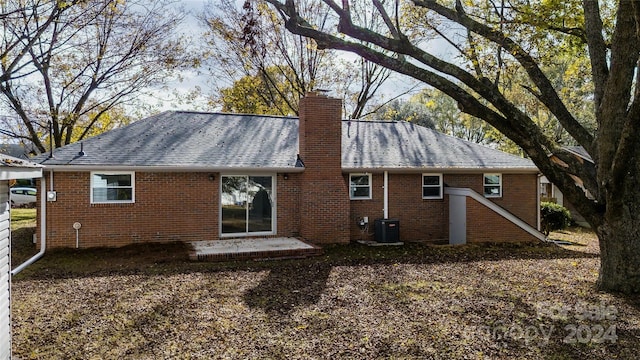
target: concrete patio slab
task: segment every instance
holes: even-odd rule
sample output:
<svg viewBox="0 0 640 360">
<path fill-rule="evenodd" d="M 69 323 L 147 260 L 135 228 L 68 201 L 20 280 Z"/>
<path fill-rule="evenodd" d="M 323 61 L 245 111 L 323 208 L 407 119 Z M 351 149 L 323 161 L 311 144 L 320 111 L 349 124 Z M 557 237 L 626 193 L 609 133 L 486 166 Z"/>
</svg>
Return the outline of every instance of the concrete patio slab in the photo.
<svg viewBox="0 0 640 360">
<path fill-rule="evenodd" d="M 189 243 L 192 249 L 189 256 L 191 260 L 214 261 L 219 261 L 243 259 L 263 259 L 286 258 L 296 258 L 321 255 L 322 249 L 314 245 L 306 243 L 298 239 L 281 237 L 282 238 L 249 238 L 222 240 L 204 241 L 197 241 Z"/>
<path fill-rule="evenodd" d="M 383 246 L 403 246 L 405 242 L 387 242 L 387 243 L 372 241 L 362 240 L 358 240 L 357 242 L 364 245 L 376 247 Z"/>
</svg>

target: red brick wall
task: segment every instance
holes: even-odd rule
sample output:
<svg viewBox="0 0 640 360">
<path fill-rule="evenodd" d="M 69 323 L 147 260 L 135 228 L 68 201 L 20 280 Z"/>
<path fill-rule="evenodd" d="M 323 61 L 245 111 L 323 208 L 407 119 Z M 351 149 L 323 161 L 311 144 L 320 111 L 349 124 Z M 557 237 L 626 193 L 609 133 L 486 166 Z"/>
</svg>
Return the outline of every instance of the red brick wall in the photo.
<svg viewBox="0 0 640 360">
<path fill-rule="evenodd" d="M 47 247 L 75 247 L 75 230 L 71 227 L 75 221 L 82 223 L 80 234 L 80 247 L 103 246 L 120 246 L 138 242 L 151 242 L 213 240 L 219 238 L 219 174 L 215 174 L 215 181 L 208 180 L 210 173 L 158 173 L 136 172 L 136 204 L 89 204 L 90 172 L 57 172 L 54 179 L 59 201 L 47 203 Z M 350 240 L 373 239 L 374 220 L 383 217 L 383 173 L 372 174 L 372 200 L 348 200 L 348 174 L 341 174 L 338 182 L 308 168 L 303 174 L 277 175 L 277 236 L 302 236 L 315 243 L 346 242 Z M 401 239 L 405 241 L 433 241 L 448 239 L 448 196 L 440 200 L 422 200 L 421 174 L 389 174 L 389 217 L 399 219 Z M 533 240 L 532 237 L 472 199 L 467 199 L 467 238 L 469 242 Z M 535 227 L 537 222 L 536 211 L 537 175 L 517 175 L 503 174 L 503 197 L 490 199 Z M 482 174 L 444 174 L 444 184 L 457 187 L 469 187 L 482 194 Z M 369 216 L 369 228 L 363 233 L 357 225 L 357 219 Z M 309 174 L 321 177 L 315 180 Z M 47 171 L 45 181 L 49 184 Z M 302 228 L 303 221 L 307 229 Z"/>
<path fill-rule="evenodd" d="M 389 175 L 389 217 L 400 220 L 400 235 L 402 241 L 427 241 L 448 240 L 449 202 L 446 194 L 443 199 L 422 199 L 422 174 L 390 174 Z M 537 185 L 537 174 L 503 174 L 503 197 L 489 199 L 533 226 L 537 227 L 537 213 L 538 209 L 536 201 Z M 506 241 L 531 240 L 533 237 L 498 215 L 480 205 L 474 207 L 471 203 L 472 199 L 468 199 L 467 228 L 469 241 Z M 383 217 L 383 173 L 373 173 L 372 178 L 372 200 L 351 200 L 351 236 L 353 240 L 373 240 L 373 220 Z M 443 183 L 451 187 L 470 188 L 479 193 L 483 194 L 483 173 L 476 174 L 443 174 Z M 370 226 L 366 234 L 357 226 L 357 220 L 365 216 L 369 216 Z M 500 225 L 487 227 L 487 223 Z"/>
<path fill-rule="evenodd" d="M 537 181 L 537 174 L 502 174 L 502 197 L 488 199 L 507 210 L 533 227 L 537 227 L 537 214 L 538 210 L 537 195 L 538 188 Z M 483 193 L 483 174 L 444 174 L 444 183 L 451 187 L 470 188 L 482 195 Z"/>
<path fill-rule="evenodd" d="M 468 243 L 481 242 L 503 242 L 538 241 L 535 237 L 526 232 L 508 220 L 489 209 L 472 198 L 466 198 L 467 208 L 467 230 L 466 234 Z"/>
<path fill-rule="evenodd" d="M 300 237 L 300 186 L 301 174 L 287 174 L 287 179 L 284 179 L 284 174 L 278 174 L 277 181 L 276 203 L 277 207 L 277 232 L 279 236 L 287 236 Z"/>
<path fill-rule="evenodd" d="M 368 200 L 351 200 L 350 203 L 351 208 L 350 215 L 350 233 L 351 239 L 355 241 L 360 240 L 374 240 L 374 219 L 383 218 L 384 201 L 383 200 L 383 175 L 378 173 L 374 173 L 371 178 L 372 184 L 372 199 Z M 366 216 L 369 218 L 369 227 L 366 229 L 361 229 L 358 225 L 358 220 Z M 344 175 L 345 182 L 349 182 L 349 174 Z M 347 189 L 346 197 L 349 198 L 349 194 Z"/>
<path fill-rule="evenodd" d="M 54 177 L 54 187 L 57 192 L 57 201 L 47 203 L 47 247 L 75 247 L 75 231 L 72 227 L 74 222 L 79 222 L 83 225 L 79 231 L 80 247 L 111 246 L 120 246 L 140 242 L 156 242 L 210 240 L 218 238 L 219 188 L 219 175 L 211 182 L 208 173 L 155 173 L 135 172 L 135 204 L 90 204 L 90 172 L 55 172 Z"/>
<path fill-rule="evenodd" d="M 434 241 L 448 239 L 448 201 L 446 196 L 442 199 L 422 199 L 422 174 L 389 174 L 389 214 L 390 218 L 398 218 L 400 221 L 400 231 L 402 240 L 407 241 L 420 241 L 429 240 Z"/>
<path fill-rule="evenodd" d="M 442 199 L 422 199 L 422 174 L 396 174 L 392 173 L 388 175 L 389 185 L 389 218 L 398 219 L 400 223 L 400 236 L 402 241 L 435 241 L 448 239 L 448 200 L 446 196 Z M 374 219 L 383 218 L 384 200 L 384 177 L 383 173 L 373 173 L 372 178 L 372 200 L 351 200 L 351 233 L 352 239 L 359 240 L 363 239 L 374 240 Z M 357 219 L 368 215 L 370 223 L 368 231 L 365 235 L 357 225 Z"/>
<path fill-rule="evenodd" d="M 316 243 L 342 243 L 349 242 L 349 202 L 347 186 L 342 174 L 341 165 L 341 118 L 342 104 L 341 100 L 313 94 L 308 94 L 300 103 L 300 155 L 305 164 L 305 170 L 300 177 L 300 234 L 304 239 Z"/>
<path fill-rule="evenodd" d="M 47 247 L 75 247 L 75 231 L 72 226 L 74 222 L 79 222 L 83 225 L 79 231 L 80 247 L 106 246 L 110 247 L 121 246 L 139 242 L 158 242 L 212 240 L 219 239 L 219 187 L 220 175 L 215 173 L 215 180 L 209 180 L 210 173 L 167 173 L 135 172 L 135 204 L 90 204 L 90 172 L 55 172 L 54 177 L 54 186 L 58 196 L 57 202 L 47 202 Z M 278 219 L 277 236 L 295 236 L 300 230 L 296 215 L 298 203 L 297 181 L 293 175 L 286 181 L 280 173 L 277 181 L 278 187 L 276 193 L 278 204 L 277 213 Z M 49 184 L 47 171 L 45 181 Z"/>
<path fill-rule="evenodd" d="M 497 204 L 506 209 L 533 227 L 537 227 L 537 213 L 539 210 L 539 205 L 537 197 L 538 188 L 537 179 L 537 174 L 524 175 L 508 174 L 503 174 L 503 198 L 491 199 Z"/>
</svg>

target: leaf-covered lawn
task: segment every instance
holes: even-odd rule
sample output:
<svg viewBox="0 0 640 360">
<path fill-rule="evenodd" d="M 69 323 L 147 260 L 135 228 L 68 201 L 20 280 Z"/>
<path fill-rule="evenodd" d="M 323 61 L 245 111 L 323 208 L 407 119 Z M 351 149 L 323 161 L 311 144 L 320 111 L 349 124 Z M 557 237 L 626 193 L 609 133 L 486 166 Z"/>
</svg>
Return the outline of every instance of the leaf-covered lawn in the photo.
<svg viewBox="0 0 640 360">
<path fill-rule="evenodd" d="M 410 244 L 400 247 L 367 247 L 356 244 L 327 248 L 325 256 L 301 260 L 222 263 L 194 263 L 186 260 L 186 250 L 181 244 L 149 245 L 112 250 L 54 251 L 13 280 L 13 353 L 20 358 L 64 359 L 115 358 L 152 359 L 164 358 L 241 359 L 484 359 L 542 359 L 627 359 L 636 357 L 640 341 L 640 299 L 600 293 L 594 289 L 599 261 L 594 236 L 589 232 L 553 233 L 580 244 L 566 247 L 551 245 L 469 245 L 456 247 Z"/>
</svg>

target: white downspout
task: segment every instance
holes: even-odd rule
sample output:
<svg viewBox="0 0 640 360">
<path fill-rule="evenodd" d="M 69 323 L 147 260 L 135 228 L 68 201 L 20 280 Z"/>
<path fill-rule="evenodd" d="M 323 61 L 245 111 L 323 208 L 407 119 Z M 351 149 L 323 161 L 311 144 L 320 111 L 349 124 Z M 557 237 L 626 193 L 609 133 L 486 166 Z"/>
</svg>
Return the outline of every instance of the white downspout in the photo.
<svg viewBox="0 0 640 360">
<path fill-rule="evenodd" d="M 540 212 L 541 196 L 541 180 L 542 174 L 538 174 L 537 179 L 537 195 L 536 204 L 537 224 L 537 230 L 541 232 L 541 216 Z"/>
<path fill-rule="evenodd" d="M 40 210 L 40 238 L 41 242 L 40 247 L 40 251 L 32 257 L 11 271 L 11 275 L 14 276 L 21 272 L 25 268 L 41 258 L 44 254 L 46 250 L 46 187 L 46 183 L 44 179 L 41 182 L 41 188 L 40 190 L 41 194 L 40 198 L 41 202 Z M 51 178 L 53 175 L 53 171 L 51 171 Z"/>
<path fill-rule="evenodd" d="M 388 190 L 388 183 L 389 185 L 388 178 L 388 171 L 384 171 L 384 186 L 383 184 L 384 192 L 383 200 L 384 202 L 383 207 L 384 207 L 383 211 L 384 219 L 388 219 L 389 215 L 388 210 L 389 205 Z"/>
</svg>

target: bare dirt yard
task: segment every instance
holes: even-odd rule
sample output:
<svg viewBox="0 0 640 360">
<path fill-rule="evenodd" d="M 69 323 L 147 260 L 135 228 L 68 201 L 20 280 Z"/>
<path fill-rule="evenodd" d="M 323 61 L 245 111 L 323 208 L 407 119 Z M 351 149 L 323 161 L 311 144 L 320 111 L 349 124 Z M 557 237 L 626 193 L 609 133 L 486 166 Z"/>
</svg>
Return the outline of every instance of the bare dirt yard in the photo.
<svg viewBox="0 0 640 360">
<path fill-rule="evenodd" d="M 640 298 L 598 292 L 595 288 L 599 260 L 595 235 L 581 230 L 552 234 L 552 238 L 573 241 L 575 245 L 532 244 L 526 245 L 501 244 L 450 246 L 407 244 L 402 247 L 368 247 L 356 244 L 328 247 L 322 257 L 295 260 L 206 263 L 188 262 L 185 247 L 180 244 L 134 246 L 118 249 L 49 251 L 44 258 L 13 279 L 13 355 L 24 359 L 370 359 L 636 359 L 640 342 Z M 19 230 L 13 244 L 29 241 L 29 230 Z M 15 246 L 23 252 L 30 246 Z"/>
</svg>

